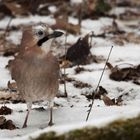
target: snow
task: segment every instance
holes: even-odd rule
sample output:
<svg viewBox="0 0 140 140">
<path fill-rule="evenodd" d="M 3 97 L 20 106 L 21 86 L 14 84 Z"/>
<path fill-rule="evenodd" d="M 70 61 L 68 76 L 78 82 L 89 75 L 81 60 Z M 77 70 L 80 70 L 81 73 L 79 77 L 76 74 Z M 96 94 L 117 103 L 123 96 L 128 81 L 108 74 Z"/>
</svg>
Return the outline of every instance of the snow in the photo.
<svg viewBox="0 0 140 140">
<path fill-rule="evenodd" d="M 78 24 L 78 19 L 71 17 L 69 17 L 68 20 L 68 22 L 74 24 Z"/>
<path fill-rule="evenodd" d="M 55 13 L 57 10 L 56 6 L 49 6 L 48 8 L 51 13 Z"/>
<path fill-rule="evenodd" d="M 131 82 L 119 82 L 110 80 L 108 74 L 109 76 L 110 70 L 106 69 L 102 80 L 100 85 L 102 85 L 108 92 L 108 96 L 111 98 L 116 98 L 120 95 L 127 93 L 129 93 L 129 96 L 123 96 L 124 101 L 122 106 L 105 106 L 102 100 L 95 100 L 95 102 L 88 122 L 85 121 L 90 102 L 81 94 L 91 93 L 95 89 L 97 85 L 104 66 L 105 61 L 99 63 L 94 63 L 83 66 L 85 69 L 89 69 L 92 71 L 85 71 L 75 75 L 74 67 L 66 69 L 66 73 L 68 73 L 68 77 L 74 78 L 75 79 L 92 85 L 92 88 L 88 89 L 89 88 L 79 89 L 74 87 L 72 83 L 66 83 L 67 85 L 68 99 L 64 98 L 55 98 L 55 103 L 59 105 L 54 107 L 54 117 L 55 125 L 49 128 L 47 125 L 49 118 L 49 112 L 46 102 L 39 103 L 35 103 L 32 108 L 42 107 L 42 105 L 45 109 L 45 111 L 38 111 L 33 108 L 29 117 L 28 127 L 24 129 L 21 129 L 26 113 L 26 104 L 22 103 L 15 104 L 9 103 L 5 105 L 13 109 L 13 114 L 5 116 L 7 119 L 11 119 L 14 123 L 20 129 L 12 130 L 0 130 L 0 139 L 5 140 L 10 140 L 11 138 L 14 140 L 27 140 L 31 137 L 35 138 L 36 137 L 43 132 L 56 131 L 58 134 L 66 132 L 70 130 L 87 126 L 94 126 L 99 127 L 104 126 L 109 123 L 115 120 L 120 119 L 124 119 L 133 117 L 137 116 L 140 112 L 140 90 L 139 86 L 134 84 L 130 81 Z M 122 47 L 115 44 L 110 41 L 104 39 L 98 38 L 93 38 L 93 45 L 94 47 L 90 49 L 93 55 L 101 56 L 106 59 L 112 45 L 114 46 L 109 62 L 114 65 L 121 65 L 125 67 L 126 63 L 134 65 L 140 64 L 140 54 L 139 56 L 140 48 L 140 44 L 126 44 Z M 104 26 L 108 26 L 112 24 L 112 19 L 108 18 L 101 18 L 98 20 L 86 20 L 82 21 L 82 35 L 93 31 L 97 34 L 97 33 L 101 33 Z M 11 25 L 15 25 L 37 23 L 41 21 L 52 25 L 56 21 L 50 16 L 30 16 L 27 18 L 20 17 L 16 19 L 13 19 Z M 7 88 L 7 82 L 11 79 L 9 71 L 5 67 L 7 64 L 9 59 L 12 59 L 12 57 L 8 57 L 8 58 L 0 56 L 0 88 Z M 21 32 L 13 32 L 8 39 L 15 41 L 18 45 L 18 42 L 21 37 Z M 80 37 L 78 36 L 68 35 L 67 42 L 72 44 Z M 5 28 L 9 18 L 6 18 L 0 22 L 0 28 Z M 69 22 L 76 24 L 77 20 L 70 17 Z M 63 85 L 60 85 L 59 91 L 63 92 L 64 88 Z M 123 24 L 120 20 L 118 24 L 123 26 L 124 22 Z"/>
<path fill-rule="evenodd" d="M 71 0 L 72 5 L 73 4 L 77 4 L 82 3 L 82 0 Z"/>
<path fill-rule="evenodd" d="M 133 7 L 134 8 L 126 7 L 114 7 L 110 12 L 110 14 L 114 14 L 119 16 L 121 14 L 126 13 L 124 12 L 131 10 L 129 11 L 137 12 L 137 9 Z"/>
<path fill-rule="evenodd" d="M 13 58 L 11 57 L 9 58 L 5 58 L 0 56 L 0 88 L 6 88 L 7 87 L 7 83 L 10 79 L 11 81 L 11 77 L 9 73 L 9 72 L 5 67 L 8 63 L 9 59 Z"/>
<path fill-rule="evenodd" d="M 31 112 L 29 120 L 30 122 L 30 126 L 27 127 L 29 128 L 23 129 L 19 129 L 10 131 L 6 130 L 2 130 L 2 132 L 0 134 L 1 139 L 7 140 L 9 139 L 10 140 L 11 138 L 16 140 L 21 139 L 29 139 L 29 135 L 31 137 L 35 137 L 40 134 L 44 132 L 55 131 L 59 133 L 63 133 L 73 129 L 79 128 L 87 126 L 94 126 L 99 127 L 104 126 L 108 123 L 114 121 L 112 120 L 120 119 L 124 119 L 124 117 L 125 115 L 125 118 L 134 117 L 137 115 L 140 110 L 138 105 L 137 107 L 132 105 L 126 105 L 128 106 L 120 107 L 115 107 L 117 106 L 109 107 L 103 107 L 105 106 L 98 107 L 94 106 L 92 113 L 90 117 L 90 121 L 89 122 L 85 122 L 86 115 L 85 112 L 86 112 L 88 108 L 78 107 L 71 108 L 69 107 L 63 107 L 54 110 L 54 115 L 56 116 L 57 114 L 57 117 L 55 117 L 55 122 L 57 125 L 50 127 L 44 128 L 42 131 L 42 128 L 47 126 L 48 117 L 47 112 L 48 111 L 40 112 L 32 111 L 32 114 Z M 23 122 L 20 120 L 24 119 L 25 115 L 25 112 L 21 113 L 20 113 L 16 111 L 12 114 L 14 115 L 7 116 L 6 118 L 11 119 L 16 122 L 19 126 L 21 126 Z M 21 110 L 23 106 L 25 110 L 25 107 L 20 104 L 20 106 Z M 39 117 L 40 121 L 36 121 Z M 62 118 L 62 113 L 64 117 L 65 115 L 65 120 L 63 116 Z M 18 137 L 21 135 L 23 135 L 23 137 Z M 21 118 L 19 119 L 17 121 L 17 118 Z M 10 138 L 5 138 L 5 137 L 9 137 Z M 19 105 L 17 105 L 17 109 L 18 107 Z M 67 115 L 70 114 L 71 112 L 71 115 Z M 45 121 L 46 123 L 46 124 L 44 123 Z M 77 116 L 78 114 L 78 118 Z"/>
<path fill-rule="evenodd" d="M 125 63 L 127 63 L 131 64 L 136 65 L 140 63 L 140 57 L 139 53 L 140 49 L 139 47 L 140 45 L 132 44 L 128 44 L 122 47 L 115 45 L 112 52 L 111 57 L 109 61 L 113 63 L 114 65 L 114 62 L 118 63 L 118 64 L 125 60 Z M 102 47 L 97 47 L 96 49 L 94 48 L 91 49 L 92 52 L 98 55 L 102 55 L 105 58 L 107 58 L 108 55 L 111 44 L 110 45 L 110 46 L 107 47 L 107 49 L 105 49 Z M 126 49 L 127 47 L 127 51 Z"/>
<path fill-rule="evenodd" d="M 20 17 L 13 19 L 12 20 L 12 21 L 10 25 L 12 26 L 13 24 L 14 26 L 21 25 L 30 25 L 34 23 L 38 23 L 41 22 L 45 23 L 49 25 L 55 24 L 55 20 L 50 16 L 40 16 L 36 15 L 34 16 L 24 17 Z M 8 21 L 9 23 L 9 18 L 6 17 L 5 19 L 0 22 L 0 28 L 6 28 Z"/>
<path fill-rule="evenodd" d="M 82 33 L 85 32 L 90 33 L 88 32 L 94 31 L 95 34 L 98 34 L 102 32 L 102 28 L 106 26 L 108 26 L 112 24 L 112 19 L 110 18 L 100 18 L 99 20 L 95 20 L 87 19 L 82 21 Z"/>
<path fill-rule="evenodd" d="M 17 31 L 10 33 L 11 34 L 7 37 L 7 41 L 8 40 L 16 44 L 20 44 L 20 43 L 22 36 L 22 32 L 18 31 Z"/>
</svg>

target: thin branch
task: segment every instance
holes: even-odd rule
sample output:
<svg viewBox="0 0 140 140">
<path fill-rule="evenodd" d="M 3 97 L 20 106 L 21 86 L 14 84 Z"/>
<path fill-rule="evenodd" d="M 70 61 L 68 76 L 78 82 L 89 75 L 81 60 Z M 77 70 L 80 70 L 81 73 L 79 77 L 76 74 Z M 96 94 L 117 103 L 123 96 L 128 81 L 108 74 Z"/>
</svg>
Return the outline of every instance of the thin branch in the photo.
<svg viewBox="0 0 140 140">
<path fill-rule="evenodd" d="M 82 18 L 83 20 L 83 14 L 86 3 L 86 1 L 84 0 L 82 0 L 82 3 L 80 4 L 79 11 L 78 20 L 78 24 L 80 27 L 81 29 Z M 79 34 L 81 34 L 80 31 Z"/>
<path fill-rule="evenodd" d="M 111 54 L 113 47 L 114 46 L 112 46 L 109 53 L 108 58 L 106 60 L 103 70 L 101 75 L 97 86 L 95 90 L 95 91 L 92 92 L 92 102 L 89 110 L 86 118 L 86 121 L 88 121 L 89 117 L 90 114 L 94 103 L 95 97 L 96 94 L 102 79 L 106 66 Z"/>
<path fill-rule="evenodd" d="M 94 32 L 92 30 L 91 33 L 90 37 L 90 41 L 89 45 L 90 43 L 90 49 L 92 47 L 92 43 L 93 37 Z"/>
<path fill-rule="evenodd" d="M 83 1 L 82 2 L 80 5 L 79 12 L 78 20 L 78 24 L 81 28 L 82 15 L 82 13 Z"/>
<path fill-rule="evenodd" d="M 9 27 L 13 18 L 13 16 L 11 17 L 10 18 L 6 27 L 5 30 L 3 37 L 4 38 L 0 45 L 4 44 L 3 45 L 3 48 L 5 48 L 6 37 L 8 32 Z"/>
<path fill-rule="evenodd" d="M 64 66 L 64 96 L 67 97 L 68 97 L 66 86 L 66 68 Z M 66 56 L 67 48 L 66 50 L 67 38 L 67 33 L 68 35 L 67 29 L 67 25 L 66 23 L 66 28 L 65 39 L 65 43 L 64 47 L 66 47 L 64 49 L 65 53 L 64 51 L 65 54 L 64 61 L 66 61 Z M 66 18 L 67 16 L 66 20 L 67 18 L 67 24 L 68 22 L 68 12 L 66 12 Z"/>
<path fill-rule="evenodd" d="M 65 75 L 66 77 L 66 68 L 64 66 L 64 94 L 67 98 L 68 96 L 66 88 L 66 82 L 65 77 L 66 79 Z M 66 61 L 66 48 L 67 36 L 67 30 L 66 30 L 65 43 L 65 49 L 64 47 L 65 52 L 65 56 L 64 61 Z"/>
</svg>

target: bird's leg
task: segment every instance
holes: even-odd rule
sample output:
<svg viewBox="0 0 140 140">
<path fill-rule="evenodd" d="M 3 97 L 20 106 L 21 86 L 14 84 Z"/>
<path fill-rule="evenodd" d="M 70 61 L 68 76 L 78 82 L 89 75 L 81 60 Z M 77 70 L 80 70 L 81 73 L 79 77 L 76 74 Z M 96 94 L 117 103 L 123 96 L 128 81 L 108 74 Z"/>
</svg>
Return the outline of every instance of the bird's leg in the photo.
<svg viewBox="0 0 140 140">
<path fill-rule="evenodd" d="M 50 126 L 54 125 L 53 120 L 53 103 L 54 105 L 53 101 L 49 101 L 49 106 L 48 104 L 50 111 L 50 119 L 48 125 Z"/>
<path fill-rule="evenodd" d="M 27 103 L 27 107 L 28 109 L 25 119 L 24 123 L 22 128 L 26 128 L 27 126 L 27 122 L 29 114 L 31 110 L 32 104 L 32 102 L 28 102 L 30 103 Z"/>
</svg>

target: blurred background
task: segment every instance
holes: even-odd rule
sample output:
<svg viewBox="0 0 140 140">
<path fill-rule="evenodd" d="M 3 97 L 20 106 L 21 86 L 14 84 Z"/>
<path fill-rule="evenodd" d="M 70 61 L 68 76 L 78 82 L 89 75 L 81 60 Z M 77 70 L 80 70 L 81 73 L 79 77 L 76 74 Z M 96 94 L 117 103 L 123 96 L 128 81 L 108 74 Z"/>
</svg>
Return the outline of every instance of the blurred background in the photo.
<svg viewBox="0 0 140 140">
<path fill-rule="evenodd" d="M 60 29 L 66 31 L 69 35 L 71 34 L 73 38 L 76 36 L 94 31 L 92 35 L 94 37 L 105 38 L 103 39 L 109 38 L 115 43 L 119 45 L 124 45 L 124 43 L 129 42 L 140 43 L 140 40 L 138 32 L 140 31 L 140 0 L 0 0 L 0 54 L 8 55 L 12 55 L 18 51 L 18 46 L 20 43 L 21 36 L 21 32 L 23 28 L 30 25 L 34 23 L 43 22 L 47 23 L 54 29 Z M 90 20 L 99 21 L 94 23 L 89 24 Z M 107 21 L 106 19 L 100 20 L 103 16 L 105 18 L 112 19 Z M 68 40 L 68 48 L 72 42 Z M 96 25 L 101 24 L 100 28 Z M 124 24 L 120 24 L 121 20 Z M 110 24 L 106 24 L 106 22 L 110 22 Z M 100 30 L 100 32 L 97 31 Z"/>
<path fill-rule="evenodd" d="M 78 122 L 85 122 L 87 111 L 93 98 L 92 94 L 93 94 L 102 72 L 111 46 L 114 46 L 111 56 L 108 63 L 101 83 L 96 97 L 93 113 L 93 118 L 91 124 L 99 126 L 99 124 L 109 122 L 117 118 L 127 117 L 127 116 L 131 117 L 140 112 L 140 93 L 139 89 L 140 81 L 140 6 L 140 0 L 0 0 L 0 97 L 1 115 L 4 115 L 2 106 L 6 104 L 15 112 L 13 113 L 8 109 L 10 115 L 6 116 L 8 119 L 12 120 L 9 125 L 0 125 L 0 129 L 15 129 L 21 126 L 21 117 L 23 117 L 27 109 L 23 101 L 17 97 L 18 92 L 17 91 L 16 83 L 12 81 L 10 73 L 8 70 L 10 63 L 19 50 L 23 29 L 28 26 L 42 22 L 47 24 L 54 29 L 63 31 L 65 34 L 56 40 L 52 46 L 54 53 L 58 57 L 64 76 L 60 81 L 60 97 L 56 97 L 55 103 L 56 111 L 56 125 L 66 125 L 64 129 L 68 127 L 67 124 L 74 124 Z M 45 113 L 43 113 L 42 104 L 36 102 L 35 107 L 41 107 L 40 112 L 35 109 L 32 116 L 32 126 L 25 130 L 15 131 L 17 133 L 12 133 L 13 131 L 2 131 L 0 136 L 11 137 L 23 136 L 37 130 L 44 122 L 44 118 L 47 118 Z M 69 99 L 69 101 L 64 97 L 66 86 Z M 5 123 L 5 117 L 0 119 Z M 43 105 L 43 106 L 47 108 L 47 104 Z M 16 125 L 11 126 L 11 122 Z M 119 134 L 113 130 L 114 134 Z M 123 130 L 121 126 L 119 130 Z M 139 133 L 135 134 L 139 137 Z M 100 99 L 102 95 L 104 98 Z M 123 132 L 122 137 L 124 138 Z"/>
</svg>

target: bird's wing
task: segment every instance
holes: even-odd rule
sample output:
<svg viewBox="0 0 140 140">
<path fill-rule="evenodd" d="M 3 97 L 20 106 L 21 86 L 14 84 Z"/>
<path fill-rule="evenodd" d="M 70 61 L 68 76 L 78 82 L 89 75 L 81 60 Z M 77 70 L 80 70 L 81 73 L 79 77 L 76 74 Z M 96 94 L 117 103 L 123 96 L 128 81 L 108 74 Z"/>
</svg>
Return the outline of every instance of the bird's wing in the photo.
<svg viewBox="0 0 140 140">
<path fill-rule="evenodd" d="M 45 64 L 47 65 L 44 65 L 44 70 L 46 66 L 46 68 L 49 73 L 50 70 L 51 73 L 55 73 L 56 77 L 56 78 L 60 78 L 60 69 L 58 59 L 50 53 L 46 56 L 45 60 Z M 49 66 L 49 67 L 48 68 L 48 66 Z"/>
<path fill-rule="evenodd" d="M 24 63 L 25 62 L 21 59 L 23 58 L 16 58 L 12 61 L 10 69 L 12 78 L 13 79 L 16 81 L 17 81 L 17 78 L 20 78 L 22 71 Z"/>
</svg>

